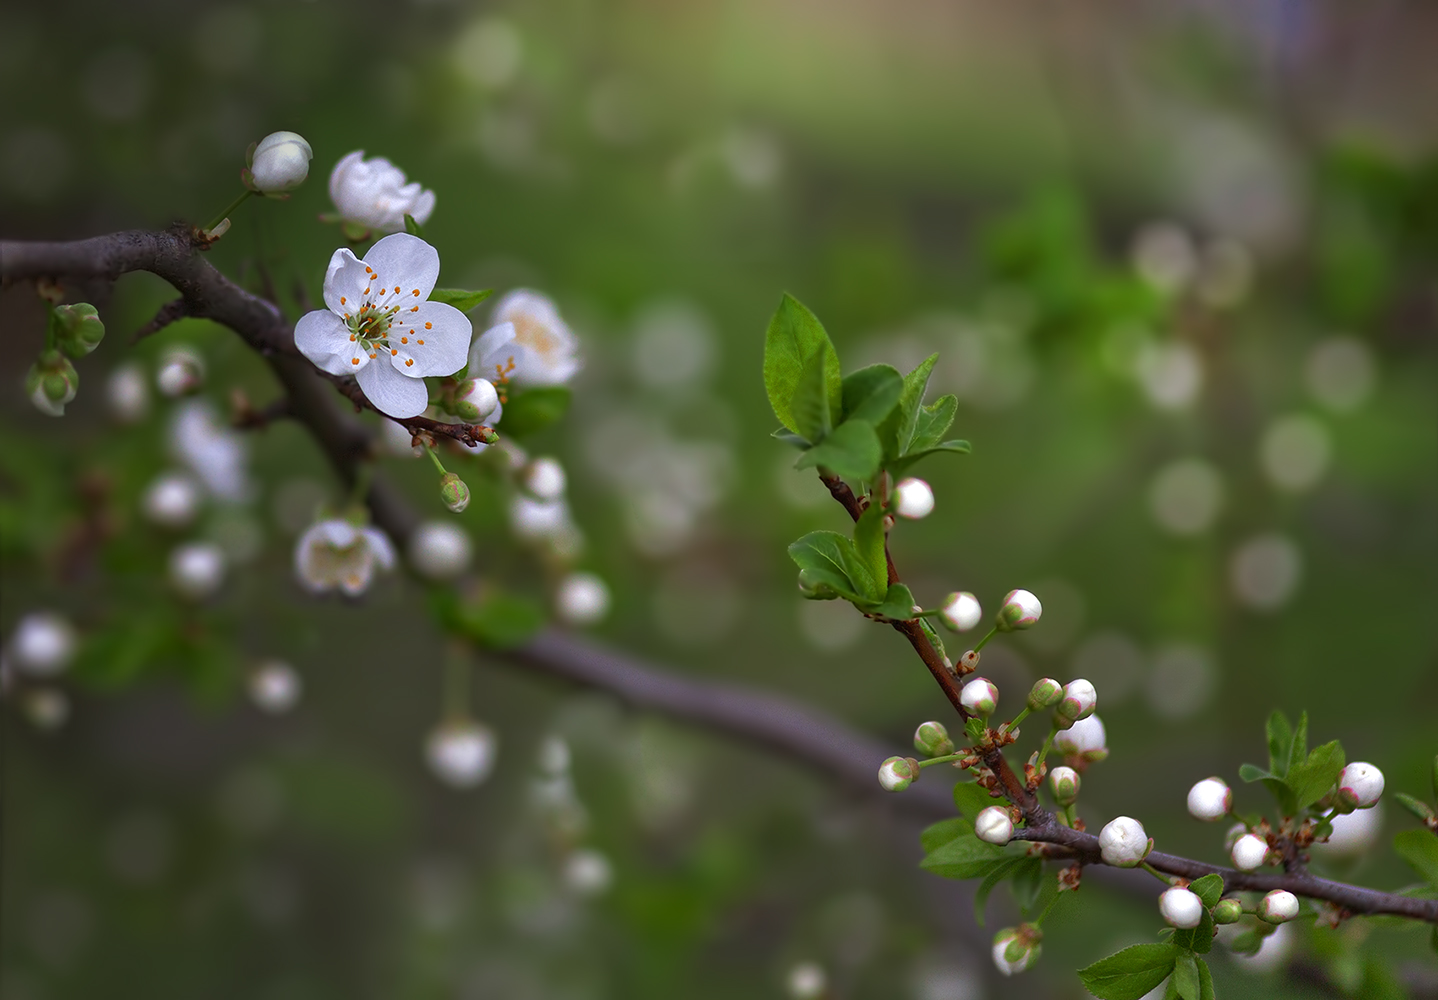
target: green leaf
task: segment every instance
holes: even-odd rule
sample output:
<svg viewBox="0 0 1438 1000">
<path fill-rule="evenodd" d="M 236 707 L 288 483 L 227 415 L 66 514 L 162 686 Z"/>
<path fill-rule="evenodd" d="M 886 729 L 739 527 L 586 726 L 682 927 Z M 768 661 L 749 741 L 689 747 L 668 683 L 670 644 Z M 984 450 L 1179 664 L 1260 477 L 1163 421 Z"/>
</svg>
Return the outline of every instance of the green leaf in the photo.
<svg viewBox="0 0 1438 1000">
<path fill-rule="evenodd" d="M 1014 873 L 1014 871 L 1028 859 L 1021 857 L 1005 858 L 1002 863 L 994 867 L 976 889 L 974 898 L 975 918 L 980 927 L 985 925 L 985 906 L 987 899 L 997 885 Z"/>
<path fill-rule="evenodd" d="M 1223 890 L 1223 877 L 1215 872 L 1193 881 L 1189 886 L 1189 890 L 1199 896 L 1206 908 L 1211 908 L 1220 900 Z"/>
<path fill-rule="evenodd" d="M 1043 863 L 1039 857 L 1021 858 L 1021 863 L 1013 872 L 1012 892 L 1021 910 L 1026 913 L 1032 910 L 1044 886 L 1043 877 Z"/>
<path fill-rule="evenodd" d="M 831 572 L 848 581 L 850 590 L 867 599 L 878 600 L 883 591 L 879 589 L 857 552 L 851 539 L 836 532 L 828 531 L 816 531 L 803 536 L 788 547 L 789 556 L 801 569 Z"/>
<path fill-rule="evenodd" d="M 404 214 L 405 232 L 411 235 L 417 236 L 421 236 L 423 231 L 421 226 L 411 214 Z"/>
<path fill-rule="evenodd" d="M 826 355 L 817 353 L 810 357 L 801 370 L 790 400 L 790 411 L 795 430 L 810 441 L 817 443 L 822 442 L 834 427 L 834 420 L 838 415 L 837 407 L 832 406 L 825 382 L 825 371 Z"/>
<path fill-rule="evenodd" d="M 820 466 L 843 478 L 853 480 L 871 480 L 877 475 L 882 457 L 882 451 L 873 426 L 857 418 L 844 423 L 830 433 L 817 445 L 804 452 L 796 464 L 796 469 Z"/>
<path fill-rule="evenodd" d="M 903 582 L 890 585 L 882 603 L 875 607 L 865 608 L 870 613 L 897 621 L 911 620 L 914 616 L 913 608 L 915 603 L 912 593 Z"/>
<path fill-rule="evenodd" d="M 783 427 L 771 432 L 771 437 L 793 446 L 802 450 L 812 447 L 811 442 L 799 435 Z"/>
<path fill-rule="evenodd" d="M 880 425 L 897 406 L 903 387 L 903 378 L 894 367 L 883 364 L 876 364 L 851 373 L 842 379 L 842 420 L 860 419 L 874 426 Z"/>
<path fill-rule="evenodd" d="M 799 586 L 804 597 L 817 600 L 828 600 L 836 597 L 858 603 L 868 603 L 869 599 L 864 595 L 856 592 L 847 577 L 828 569 L 812 567 L 800 570 Z M 827 587 L 833 591 L 832 595 L 813 594 L 809 592 L 816 587 Z"/>
<path fill-rule="evenodd" d="M 1197 958 L 1197 966 L 1199 975 L 1200 995 L 1200 1000 L 1216 1000 L 1216 995 L 1210 970 L 1205 960 Z"/>
<path fill-rule="evenodd" d="M 794 417 L 793 400 L 806 367 L 812 358 L 817 358 L 826 404 L 830 413 L 839 412 L 842 406 L 842 378 L 838 357 L 826 332 L 814 314 L 790 295 L 785 293 L 766 330 L 763 367 L 766 392 L 776 417 L 787 427 L 817 442 L 817 437 L 805 433 Z"/>
<path fill-rule="evenodd" d="M 1401 805 L 1421 821 L 1425 821 L 1434 816 L 1434 809 L 1426 803 L 1407 793 L 1395 793 L 1395 797 Z"/>
<path fill-rule="evenodd" d="M 429 301 L 433 301 L 448 304 L 462 312 L 467 313 L 487 299 L 492 293 L 492 289 L 478 290 L 448 289 L 434 288 L 429 295 Z"/>
<path fill-rule="evenodd" d="M 1295 811 L 1303 810 L 1323 797 L 1332 787 L 1345 765 L 1345 754 L 1340 742 L 1335 740 L 1316 748 L 1300 762 L 1296 762 L 1291 766 L 1286 783 L 1293 793 L 1295 800 Z M 1300 732 L 1305 731 L 1306 713 L 1300 724 Z"/>
<path fill-rule="evenodd" d="M 572 396 L 570 388 L 559 386 L 531 388 L 511 397 L 504 405 L 501 421 L 504 434 L 511 437 L 520 437 L 530 435 L 546 428 L 561 419 L 569 407 Z"/>
<path fill-rule="evenodd" d="M 1298 723 L 1294 730 L 1291 745 L 1289 749 L 1287 769 L 1284 774 L 1285 778 L 1289 777 L 1293 769 L 1305 760 L 1308 755 L 1307 743 L 1308 717 L 1306 711 L 1300 714 Z"/>
<path fill-rule="evenodd" d="M 1239 769 L 1239 775 L 1245 782 L 1262 781 L 1275 798 L 1285 815 L 1294 815 L 1297 811 L 1296 798 L 1286 782 L 1273 774 L 1250 764 L 1242 764 Z"/>
<path fill-rule="evenodd" d="M 935 823 L 925 828 L 921 833 L 920 837 L 921 845 L 925 853 L 930 853 L 939 847 L 963 835 L 972 831 L 972 824 L 961 817 L 953 817 Z"/>
<path fill-rule="evenodd" d="M 986 876 L 1005 860 L 1002 848 L 980 840 L 970 832 L 943 845 L 926 855 L 920 867 L 943 877 L 958 879 L 979 878 Z"/>
<path fill-rule="evenodd" d="M 1138 1000 L 1165 980 L 1174 970 L 1178 952 L 1173 945 L 1166 942 L 1134 945 L 1078 971 L 1080 979 L 1086 989 L 1101 1000 Z"/>
<path fill-rule="evenodd" d="M 987 789 L 972 781 L 961 781 L 955 784 L 953 791 L 954 802 L 962 815 L 972 822 L 983 809 L 1002 802 L 992 796 Z"/>
<path fill-rule="evenodd" d="M 898 406 L 884 422 L 880 429 L 880 437 L 888 459 L 898 459 L 907 452 L 913 439 L 918 415 L 931 373 L 939 355 L 933 354 L 905 376 Z"/>
<path fill-rule="evenodd" d="M 541 605 L 529 598 L 492 591 L 476 603 L 461 600 L 451 589 L 436 587 L 430 593 L 431 607 L 445 627 L 461 633 L 482 646 L 497 649 L 513 648 L 524 643 L 544 625 L 545 613 Z"/>
<path fill-rule="evenodd" d="M 1182 1000 L 1199 1000 L 1200 986 L 1197 965 L 1194 955 L 1188 951 L 1180 951 L 1177 957 L 1173 973 L 1175 989 Z"/>
<path fill-rule="evenodd" d="M 943 453 L 968 454 L 972 449 L 968 441 L 960 439 L 954 439 L 922 451 L 912 451 L 901 458 L 889 462 L 887 468 L 896 476 L 901 474 L 919 461 L 931 455 Z"/>
<path fill-rule="evenodd" d="M 1266 730 L 1270 759 L 1270 772 L 1278 778 L 1286 777 L 1288 761 L 1292 746 L 1292 729 L 1286 715 L 1280 710 L 1275 710 L 1267 721 Z"/>
<path fill-rule="evenodd" d="M 951 394 L 946 394 L 931 405 L 923 408 L 918 412 L 914 436 L 906 452 L 924 452 L 939 445 L 953 422 L 957 408 L 957 398 Z"/>
<path fill-rule="evenodd" d="M 1202 913 L 1200 924 L 1194 928 L 1177 930 L 1171 940 L 1178 948 L 1200 953 L 1206 953 L 1211 950 L 1214 938 L 1214 927 L 1210 913 L 1206 910 Z"/>
<path fill-rule="evenodd" d="M 1428 882 L 1438 888 L 1438 837 L 1426 829 L 1410 829 L 1398 833 L 1394 839 L 1394 850 Z"/>
<path fill-rule="evenodd" d="M 886 549 L 886 534 L 884 528 L 884 512 L 877 503 L 872 503 L 861 515 L 854 528 L 854 545 L 859 557 L 876 584 L 875 600 L 888 593 L 888 580 Z"/>
</svg>

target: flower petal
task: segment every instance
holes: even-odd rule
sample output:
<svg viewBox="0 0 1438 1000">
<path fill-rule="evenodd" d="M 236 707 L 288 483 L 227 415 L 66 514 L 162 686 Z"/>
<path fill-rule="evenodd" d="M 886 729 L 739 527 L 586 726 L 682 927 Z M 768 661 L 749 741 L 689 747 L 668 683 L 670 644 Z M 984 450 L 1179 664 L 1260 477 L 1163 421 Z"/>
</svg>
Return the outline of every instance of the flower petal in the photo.
<svg viewBox="0 0 1438 1000">
<path fill-rule="evenodd" d="M 509 347 L 516 338 L 516 331 L 513 323 L 505 322 L 493 327 L 477 338 L 471 348 L 469 356 L 469 377 L 483 378 L 495 382 L 515 352 Z"/>
<path fill-rule="evenodd" d="M 376 563 L 384 570 L 392 570 L 396 562 L 395 550 L 387 535 L 381 530 L 371 527 L 366 527 L 359 530 L 367 542 Z"/>
<path fill-rule="evenodd" d="M 453 306 L 437 302 L 424 302 L 395 316 L 388 338 L 393 366 L 403 374 L 413 377 L 451 375 L 466 364 L 473 327 L 465 315 Z"/>
<path fill-rule="evenodd" d="M 333 253 L 326 272 L 323 295 L 326 305 L 337 316 L 344 317 L 358 312 L 364 296 L 364 291 L 369 284 L 367 271 L 364 264 L 347 248 L 340 248 Z"/>
<path fill-rule="evenodd" d="M 337 582 L 344 593 L 350 596 L 357 596 L 368 588 L 373 572 L 373 555 L 367 546 L 359 545 L 342 553 L 337 566 Z"/>
<path fill-rule="evenodd" d="M 340 202 L 347 177 L 352 167 L 362 161 L 364 155 L 363 150 L 356 150 L 341 158 L 333 169 L 329 181 L 329 191 L 332 201 L 343 215 L 344 207 Z"/>
<path fill-rule="evenodd" d="M 411 378 L 401 374 L 392 365 L 376 364 L 362 367 L 356 376 L 358 383 L 368 398 L 380 412 L 392 417 L 405 418 L 417 416 L 428 407 L 428 390 L 422 378 Z"/>
<path fill-rule="evenodd" d="M 365 367 L 370 359 L 358 342 L 351 340 L 350 330 L 339 317 L 327 310 L 315 310 L 300 318 L 295 327 L 295 343 L 300 352 L 320 369 L 334 375 L 354 375 Z"/>
<path fill-rule="evenodd" d="M 389 288 L 400 287 L 399 299 L 412 305 L 425 301 L 435 286 L 440 269 L 440 259 L 437 250 L 425 241 L 407 233 L 395 233 L 378 240 L 365 256 L 364 263 L 373 269 L 381 286 Z"/>
<path fill-rule="evenodd" d="M 431 190 L 425 190 L 417 198 L 410 213 L 418 224 L 423 225 L 428 221 L 433 212 L 436 202 L 436 194 Z"/>
</svg>

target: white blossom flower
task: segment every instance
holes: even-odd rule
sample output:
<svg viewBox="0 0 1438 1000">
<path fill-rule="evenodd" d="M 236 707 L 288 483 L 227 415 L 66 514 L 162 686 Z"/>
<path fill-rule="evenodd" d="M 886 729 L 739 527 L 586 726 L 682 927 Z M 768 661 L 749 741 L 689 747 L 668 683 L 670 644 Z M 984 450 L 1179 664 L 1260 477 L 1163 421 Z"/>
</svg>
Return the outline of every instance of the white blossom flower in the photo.
<svg viewBox="0 0 1438 1000">
<path fill-rule="evenodd" d="M 334 167 L 329 180 L 330 195 L 341 219 L 357 228 L 395 234 L 404 230 L 406 213 L 422 226 L 431 217 L 436 201 L 434 191 L 423 189 L 418 182 L 406 184 L 406 175 L 383 156 L 365 160 L 361 149 L 347 154 Z"/>
<path fill-rule="evenodd" d="M 418 572 L 427 577 L 438 580 L 450 579 L 464 572 L 471 560 L 472 547 L 469 535 L 461 528 L 447 521 L 427 521 L 413 531 L 408 544 L 408 557 L 411 564 Z"/>
<path fill-rule="evenodd" d="M 995 709 L 1000 695 L 996 686 L 986 678 L 978 677 L 967 682 L 961 690 L 961 702 L 964 708 L 976 715 L 988 717 Z"/>
<path fill-rule="evenodd" d="M 192 348 L 178 343 L 169 349 L 162 355 L 156 374 L 157 387 L 165 397 L 175 398 L 197 392 L 205 382 L 205 365 L 202 356 Z"/>
<path fill-rule="evenodd" d="M 248 688 L 251 699 L 261 710 L 273 714 L 281 714 L 293 708 L 299 701 L 302 691 L 302 682 L 298 673 L 287 663 L 277 660 L 271 660 L 260 665 L 249 677 Z"/>
<path fill-rule="evenodd" d="M 898 482 L 894 489 L 894 509 L 897 514 L 908 519 L 922 519 L 932 513 L 935 505 L 933 490 L 927 482 L 919 478 L 909 477 Z"/>
<path fill-rule="evenodd" d="M 1098 714 L 1092 714 L 1087 719 L 1079 720 L 1067 729 L 1055 734 L 1054 747 L 1067 756 L 1077 756 L 1092 762 L 1103 760 L 1108 754 L 1106 743 L 1106 730 Z"/>
<path fill-rule="evenodd" d="M 441 724 L 432 731 L 426 742 L 426 756 L 431 769 L 442 781 L 454 787 L 467 788 L 476 786 L 484 781 L 493 769 L 497 747 L 495 733 L 488 727 L 470 720 L 456 720 Z"/>
<path fill-rule="evenodd" d="M 212 497 L 221 501 L 240 502 L 249 499 L 253 492 L 247 469 L 248 443 L 242 436 L 222 423 L 209 403 L 203 400 L 190 400 L 176 408 L 169 430 L 170 452 L 191 470 Z"/>
<path fill-rule="evenodd" d="M 135 363 L 127 363 L 118 367 L 111 372 L 106 384 L 106 399 L 113 416 L 125 423 L 135 423 L 145 416 L 149 407 L 149 388 L 143 368 Z"/>
<path fill-rule="evenodd" d="M 1225 782 L 1216 777 L 1211 777 L 1195 783 L 1188 794 L 1187 801 L 1188 811 L 1196 818 L 1206 821 L 1215 821 L 1228 814 L 1232 806 L 1232 792 Z"/>
<path fill-rule="evenodd" d="M 581 896 L 595 896 L 601 894 L 609 888 L 613 880 L 612 867 L 607 857 L 600 851 L 590 848 L 573 851 L 566 860 L 563 871 L 563 878 L 566 886 L 572 891 Z"/>
<path fill-rule="evenodd" d="M 960 632 L 968 631 L 976 626 L 982 617 L 982 609 L 976 597 L 971 592 L 956 592 L 948 595 L 941 609 L 941 619 L 948 628 Z"/>
<path fill-rule="evenodd" d="M 1264 838 L 1252 833 L 1245 833 L 1237 839 L 1231 849 L 1231 858 L 1236 869 L 1250 871 L 1262 866 L 1268 854 L 1268 844 Z"/>
<path fill-rule="evenodd" d="M 576 572 L 567 576 L 560 584 L 555 597 L 556 608 L 561 619 L 570 625 L 583 626 L 594 624 L 602 620 L 609 611 L 611 600 L 609 588 L 603 579 L 595 574 L 586 572 Z"/>
<path fill-rule="evenodd" d="M 324 282 L 325 309 L 309 312 L 296 324 L 295 341 L 300 351 L 318 367 L 332 375 L 353 375 L 370 401 L 384 414 L 400 418 L 417 416 L 428 407 L 429 397 L 424 377 L 451 375 L 465 365 L 472 332 L 470 321 L 455 306 L 427 300 L 439 276 L 439 253 L 422 239 L 405 233 L 396 233 L 379 240 L 360 261 L 347 247 L 333 253 Z"/>
<path fill-rule="evenodd" d="M 1111 821 L 1102 828 L 1099 837 L 1101 854 L 1105 863 L 1117 867 L 1135 867 L 1152 851 L 1153 843 L 1140 822 L 1130 817 L 1120 816 Z"/>
<path fill-rule="evenodd" d="M 570 526 L 570 517 L 567 503 L 563 500 L 539 501 L 522 494 L 515 494 L 511 500 L 510 511 L 511 525 L 516 536 L 526 541 L 538 541 L 560 537 Z"/>
<path fill-rule="evenodd" d="M 828 981 L 823 967 L 814 962 L 801 962 L 791 968 L 786 978 L 786 988 L 789 996 L 795 1000 L 817 1000 L 824 995 Z"/>
<path fill-rule="evenodd" d="M 1286 890 L 1276 889 L 1266 894 L 1258 904 L 1257 915 L 1264 921 L 1276 924 L 1285 922 L 1297 916 L 1299 912 L 1299 901 L 1293 893 Z"/>
<path fill-rule="evenodd" d="M 310 144 L 300 135 L 291 131 L 278 131 L 265 136 L 255 147 L 250 165 L 251 181 L 255 190 L 266 194 L 282 192 L 295 188 L 306 179 L 313 154 Z"/>
<path fill-rule="evenodd" d="M 534 458 L 521 474 L 521 482 L 525 490 L 538 499 L 548 501 L 555 500 L 563 496 L 567 483 L 566 473 L 561 463 L 555 458 L 544 456 Z"/>
<path fill-rule="evenodd" d="M 1315 856 L 1334 858 L 1355 857 L 1364 854 L 1376 845 L 1383 824 L 1382 809 L 1372 808 L 1334 815 L 1331 820 L 1332 832 L 1326 840 L 1315 842 L 1311 848 Z"/>
<path fill-rule="evenodd" d="M 19 670 L 37 676 L 52 676 L 63 672 L 73 658 L 78 646 L 78 636 L 74 628 L 66 618 L 56 613 L 43 611 L 28 613 L 18 622 L 10 639 L 9 650 Z"/>
<path fill-rule="evenodd" d="M 143 495 L 141 505 L 146 517 L 154 524 L 167 528 L 182 528 L 192 523 L 198 513 L 201 501 L 200 490 L 194 481 L 184 473 L 165 473 L 152 482 Z"/>
<path fill-rule="evenodd" d="M 1000 806 L 991 806 L 980 811 L 974 821 L 974 830 L 977 837 L 986 842 L 1002 846 L 1011 840 L 1014 829 L 1014 824 L 1007 808 Z"/>
<path fill-rule="evenodd" d="M 1337 798 L 1341 806 L 1350 809 L 1365 809 L 1376 805 L 1382 795 L 1385 785 L 1385 779 L 1380 769 L 1366 762 L 1356 761 L 1346 765 L 1337 781 L 1338 789 Z"/>
<path fill-rule="evenodd" d="M 1173 887 L 1166 890 L 1160 895 L 1159 902 L 1160 914 L 1172 927 L 1188 929 L 1197 927 L 1201 921 L 1204 910 L 1204 905 L 1200 897 L 1189 889 Z"/>
<path fill-rule="evenodd" d="M 171 583 L 183 597 L 196 601 L 205 599 L 217 592 L 224 580 L 227 560 L 223 551 L 218 545 L 210 542 L 193 542 L 179 546 L 171 552 L 169 563 L 169 575 Z"/>
<path fill-rule="evenodd" d="M 295 567 L 298 579 L 308 590 L 318 593 L 338 588 L 350 596 L 358 595 L 368 588 L 376 569 L 391 570 L 395 563 L 395 552 L 387 536 L 380 530 L 367 526 L 357 526 L 337 517 L 313 523 L 300 537 L 295 549 Z"/>
<path fill-rule="evenodd" d="M 508 323 L 515 328 L 513 377 L 521 386 L 562 385 L 569 381 L 580 369 L 577 338 L 561 317 L 554 302 L 540 293 L 520 288 L 505 295 L 494 307 L 491 321 L 496 327 Z M 474 374 L 487 376 L 487 370 L 474 369 Z"/>
</svg>

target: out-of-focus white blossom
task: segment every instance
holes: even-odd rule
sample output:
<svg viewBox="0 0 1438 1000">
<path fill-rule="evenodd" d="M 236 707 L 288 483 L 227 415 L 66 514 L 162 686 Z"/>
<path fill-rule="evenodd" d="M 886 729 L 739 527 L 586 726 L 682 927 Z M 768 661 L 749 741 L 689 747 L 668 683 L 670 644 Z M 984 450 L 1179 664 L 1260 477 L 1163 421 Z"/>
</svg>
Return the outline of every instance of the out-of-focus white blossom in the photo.
<svg viewBox="0 0 1438 1000">
<path fill-rule="evenodd" d="M 434 210 L 436 199 L 433 191 L 425 189 L 417 182 L 406 183 L 405 173 L 382 156 L 365 160 L 363 150 L 348 153 L 333 168 L 329 181 L 329 193 L 341 220 L 361 230 L 374 230 L 384 233 L 397 233 L 405 229 L 405 214 L 409 215 L 422 225 L 427 222 Z"/>
<path fill-rule="evenodd" d="M 248 445 L 241 435 L 222 423 L 209 403 L 202 400 L 190 400 L 176 408 L 169 430 L 170 449 L 173 455 L 187 466 L 214 499 L 227 502 L 244 502 L 252 496 L 253 488 L 248 473 Z"/>
<path fill-rule="evenodd" d="M 149 386 L 144 370 L 139 364 L 131 362 L 119 366 L 112 371 L 106 383 L 106 401 L 112 414 L 122 423 L 134 423 L 144 418 L 148 412 L 150 403 Z"/>
<path fill-rule="evenodd" d="M 71 713 L 70 699 L 62 690 L 46 687 L 26 691 L 22 705 L 26 717 L 35 728 L 43 732 L 52 732 L 62 727 L 68 719 Z"/>
<path fill-rule="evenodd" d="M 289 711 L 299 702 L 302 692 L 302 680 L 293 667 L 283 661 L 273 660 L 261 664 L 251 674 L 248 681 L 248 688 L 251 699 L 257 707 L 270 714 L 279 714 Z"/>
<path fill-rule="evenodd" d="M 1011 976 L 1025 970 L 1037 960 L 1041 952 L 1037 929 L 1026 925 L 1021 928 L 1006 928 L 996 934 L 992 948 L 992 958 L 997 968 L 1004 976 Z"/>
<path fill-rule="evenodd" d="M 515 535 L 523 540 L 536 541 L 554 538 L 562 534 L 570 525 L 569 507 L 563 500 L 539 501 L 522 494 L 515 494 L 510 503 L 510 522 Z"/>
<path fill-rule="evenodd" d="M 39 611 L 26 614 L 16 625 L 9 640 L 9 652 L 18 670 L 36 676 L 54 676 L 63 672 L 72 660 L 78 648 L 78 635 L 72 624 L 64 616 L 48 611 Z"/>
<path fill-rule="evenodd" d="M 1068 756 L 1077 756 L 1092 762 L 1100 761 L 1108 756 L 1105 727 L 1097 713 L 1076 722 L 1068 728 L 1057 733 L 1054 740 L 1055 749 Z"/>
<path fill-rule="evenodd" d="M 494 733 L 489 727 L 470 720 L 457 720 L 443 723 L 432 731 L 426 742 L 426 758 L 433 773 L 445 783 L 458 788 L 469 788 L 477 786 L 487 778 L 493 769 L 497 750 L 497 741 Z"/>
<path fill-rule="evenodd" d="M 417 527 L 408 541 L 408 556 L 410 564 L 422 575 L 435 580 L 451 579 L 463 573 L 469 566 L 472 555 L 472 544 L 468 533 L 453 523 L 446 521 L 428 521 Z"/>
<path fill-rule="evenodd" d="M 355 525 L 338 517 L 319 521 L 308 528 L 297 540 L 294 559 L 297 577 L 305 588 L 316 593 L 338 589 L 351 596 L 356 596 L 368 588 L 376 570 L 391 570 L 395 563 L 395 552 L 387 536 L 377 528 Z"/>
<path fill-rule="evenodd" d="M 1326 841 L 1317 841 L 1310 846 L 1315 855 L 1327 858 L 1345 858 L 1362 856 L 1377 846 L 1383 823 L 1382 810 L 1377 807 L 1336 814 L 1331 818 L 1332 831 Z"/>
<path fill-rule="evenodd" d="M 161 356 L 155 383 L 162 394 L 172 399 L 195 392 L 203 385 L 205 376 L 205 364 L 200 354 L 193 349 L 184 345 L 173 345 Z"/>
<path fill-rule="evenodd" d="M 828 984 L 827 976 L 822 966 L 814 962 L 802 962 L 795 965 L 790 969 L 786 978 L 786 989 L 792 1000 L 819 1000 L 824 994 Z"/>
<path fill-rule="evenodd" d="M 555 597 L 556 609 L 561 619 L 570 625 L 579 626 L 592 625 L 602 620 L 608 613 L 611 602 L 610 590 L 602 578 L 595 574 L 586 572 L 576 572 L 568 575 L 560 584 Z"/>
<path fill-rule="evenodd" d="M 955 631 L 962 632 L 970 630 L 978 624 L 982 616 L 982 609 L 976 597 L 971 592 L 954 592 L 947 597 L 941 609 L 941 619 L 948 628 Z"/>
<path fill-rule="evenodd" d="M 166 528 L 177 529 L 185 527 L 192 523 L 199 511 L 202 497 L 199 488 L 191 478 L 183 473 L 164 473 L 151 483 L 142 497 L 141 506 L 146 516 L 152 523 Z"/>
<path fill-rule="evenodd" d="M 1187 795 L 1187 810 L 1196 818 L 1206 821 L 1216 821 L 1228 814 L 1232 806 L 1232 791 L 1220 778 L 1210 777 L 1194 784 Z"/>
<path fill-rule="evenodd" d="M 204 600 L 217 592 L 223 583 L 228 562 L 222 549 L 212 542 L 191 542 L 179 546 L 171 552 L 169 560 L 169 576 L 171 583 L 180 595 L 194 601 Z"/>
<path fill-rule="evenodd" d="M 935 507 L 934 491 L 926 481 L 914 477 L 910 477 L 899 481 L 894 488 L 894 511 L 900 516 L 910 519 L 921 519 L 927 517 Z"/>
<path fill-rule="evenodd" d="M 565 885 L 572 891 L 581 896 L 595 896 L 603 893 L 609 888 L 613 880 L 612 866 L 606 856 L 600 851 L 590 848 L 575 850 L 567 858 L 564 865 L 563 874 Z"/>
<path fill-rule="evenodd" d="M 567 485 L 567 478 L 563 466 L 557 459 L 545 456 L 533 458 L 521 474 L 521 482 L 525 490 L 537 499 L 544 501 L 556 500 L 563 496 Z"/>
<path fill-rule="evenodd" d="M 494 307 L 491 323 L 497 326 L 512 323 L 515 335 L 511 345 L 515 365 L 512 377 L 520 386 L 562 385 L 571 380 L 581 367 L 578 351 L 578 339 L 563 320 L 554 302 L 540 293 L 521 288 L 506 294 Z M 489 372 L 473 367 L 470 374 L 489 379 Z"/>
</svg>

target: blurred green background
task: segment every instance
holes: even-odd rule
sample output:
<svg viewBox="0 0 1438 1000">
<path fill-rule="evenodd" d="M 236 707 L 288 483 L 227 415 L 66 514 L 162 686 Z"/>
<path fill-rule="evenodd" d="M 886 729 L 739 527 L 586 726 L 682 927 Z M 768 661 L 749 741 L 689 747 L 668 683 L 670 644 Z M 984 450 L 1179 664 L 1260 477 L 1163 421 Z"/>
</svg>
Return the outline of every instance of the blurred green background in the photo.
<svg viewBox="0 0 1438 1000">
<path fill-rule="evenodd" d="M 1311 733 L 1385 769 L 1389 789 L 1422 794 L 1437 745 L 1438 405 L 1433 331 L 1438 208 L 1431 8 L 1406 2 L 853 3 L 623 0 L 542 4 L 134 1 L 0 7 L 0 229 L 7 238 L 72 238 L 209 217 L 233 197 L 247 144 L 278 128 L 300 131 L 316 151 L 309 181 L 287 202 L 247 202 L 209 259 L 255 289 L 264 266 L 293 317 L 299 285 L 315 298 L 338 232 L 322 223 L 329 167 L 352 148 L 387 157 L 439 196 L 425 236 L 441 250 L 445 286 L 544 289 L 581 335 L 586 363 L 569 417 L 532 445 L 565 461 L 587 567 L 610 581 L 615 608 L 596 634 L 689 676 L 735 680 L 811 700 L 904 751 L 915 723 L 946 714 L 943 699 L 900 638 L 841 604 L 801 602 L 784 545 L 808 529 L 845 527 L 843 513 L 777 441 L 759 375 L 763 328 L 785 289 L 816 310 L 847 367 L 941 356 L 930 394 L 955 392 L 973 455 L 929 460 L 937 513 L 896 531 L 893 555 L 921 602 L 971 589 L 991 612 L 1011 587 L 1033 589 L 1047 609 L 1041 627 L 983 653 L 1008 705 L 1039 675 L 1093 679 L 1113 755 L 1085 776 L 1083 815 L 1140 814 L 1163 849 L 1221 861 L 1220 831 L 1191 821 L 1182 800 L 1192 781 L 1262 758 L 1262 720 L 1273 707 L 1310 712 Z M 1043 961 L 1018 981 L 996 979 L 986 941 L 1015 911 L 996 895 L 986 931 L 974 927 L 964 889 L 917 872 L 917 826 L 885 800 L 857 799 L 791 764 L 477 657 L 472 710 L 499 733 L 499 768 L 479 789 L 447 789 L 424 768 L 423 739 L 439 717 L 445 646 L 416 583 L 391 575 L 357 604 L 312 599 L 293 581 L 292 541 L 316 501 L 344 497 L 300 428 L 280 422 L 247 438 L 253 495 L 209 510 L 191 536 L 218 539 L 238 565 L 219 598 L 197 610 L 170 598 L 163 567 L 176 538 L 143 522 L 137 500 L 167 459 L 165 400 L 129 427 L 108 416 L 104 380 L 117 365 L 185 343 L 204 355 L 217 408 L 238 388 L 261 406 L 276 394 L 265 366 L 225 329 L 187 319 L 130 349 L 128 339 L 171 294 L 159 280 L 134 275 L 100 304 L 109 332 L 63 422 L 35 413 L 20 388 L 44 332 L 31 288 L 4 289 L 0 468 L 1 630 L 38 607 L 64 611 L 88 637 L 84 656 L 58 686 L 71 704 L 63 727 L 36 726 L 32 683 L 13 685 L 5 700 L 0 993 L 8 1000 L 105 996 L 583 998 L 782 996 L 795 963 L 822 964 L 835 998 L 1084 996 L 1072 970 L 1158 929 L 1146 885 L 1097 881 L 1049 923 Z M 1356 925 L 1296 934 L 1295 972 L 1215 961 L 1220 996 L 1433 995 L 1438 976 L 1424 933 Z M 542 598 L 543 575 L 508 535 L 500 485 L 466 470 L 477 499 L 462 516 L 482 573 Z M 283 718 L 260 713 L 244 694 L 246 670 L 265 656 L 289 660 L 304 679 L 304 700 Z M 1366 857 L 1315 862 L 1380 888 L 1413 880 L 1385 843 L 1408 819 L 1383 806 L 1384 836 Z M 384 461 L 430 518 L 444 517 L 426 462 Z M 539 784 L 536 753 L 554 735 L 573 749 L 572 784 Z M 573 847 L 602 852 L 612 877 L 600 887 L 565 871 Z M 1256 788 L 1238 788 L 1240 807 L 1266 807 Z"/>
</svg>

